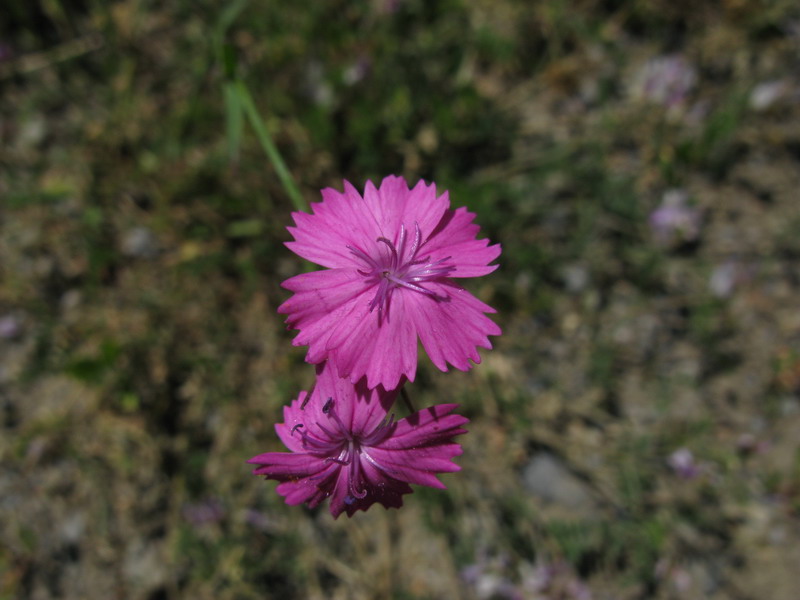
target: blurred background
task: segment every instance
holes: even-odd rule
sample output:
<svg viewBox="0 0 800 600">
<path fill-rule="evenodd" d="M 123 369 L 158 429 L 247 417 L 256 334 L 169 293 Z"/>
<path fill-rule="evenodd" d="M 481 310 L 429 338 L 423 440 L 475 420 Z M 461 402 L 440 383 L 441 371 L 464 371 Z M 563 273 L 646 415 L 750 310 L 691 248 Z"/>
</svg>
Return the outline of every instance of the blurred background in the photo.
<svg viewBox="0 0 800 600">
<path fill-rule="evenodd" d="M 794 0 L 540 0 L 398 0 L 287 2 L 6 0 L 0 23 L 0 599 L 205 599 L 290 598 L 313 599 L 796 599 L 800 538 L 800 8 Z M 326 508 L 286 507 L 271 483 L 252 476 L 246 458 L 282 447 L 272 431 L 282 409 L 314 376 L 275 309 L 288 295 L 279 282 L 309 267 L 284 247 L 292 206 L 288 173 L 306 202 L 318 201 L 320 188 L 399 174 L 449 189 L 452 203 L 476 212 L 482 235 L 503 245 L 499 271 L 466 285 L 496 309 L 504 334 L 471 372 L 439 373 L 425 357 L 409 390 L 416 406 L 457 401 L 471 421 L 458 474 L 443 475 L 448 491 L 418 489 L 399 511 L 372 510 L 333 521 Z"/>
</svg>

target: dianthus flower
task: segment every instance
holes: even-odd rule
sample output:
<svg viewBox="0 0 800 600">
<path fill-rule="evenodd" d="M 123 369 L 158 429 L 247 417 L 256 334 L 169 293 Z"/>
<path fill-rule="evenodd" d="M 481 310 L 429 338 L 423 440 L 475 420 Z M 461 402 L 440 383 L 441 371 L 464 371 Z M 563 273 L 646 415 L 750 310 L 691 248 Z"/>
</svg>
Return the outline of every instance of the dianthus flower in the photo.
<svg viewBox="0 0 800 600">
<path fill-rule="evenodd" d="M 297 275 L 282 284 L 295 294 L 277 309 L 287 315 L 288 326 L 300 330 L 293 344 L 310 346 L 306 358 L 309 363 L 334 362 L 340 376 L 355 382 L 366 376 L 368 387 L 396 388 L 405 378 L 415 380 L 418 337 L 435 366 L 446 372 L 448 363 L 463 371 L 470 369 L 470 361 L 481 362 L 477 347 L 491 348 L 488 335 L 500 335 L 500 328 L 484 314 L 496 312 L 455 283 L 452 279 L 485 275 L 498 268 L 490 264 L 501 252 L 500 244 L 490 245 L 487 239 L 476 239 L 479 227 L 472 223 L 475 215 L 462 208 L 451 210 L 447 191 L 438 197 L 435 186 L 420 182 L 411 190 L 402 177 L 388 176 L 377 189 L 368 180 L 363 196 L 346 180 L 343 193 L 329 188 L 322 191 L 323 201 L 312 205 L 313 214 L 293 212 L 296 227 L 288 227 L 295 240 L 286 245 L 300 256 L 328 269 Z"/>
<path fill-rule="evenodd" d="M 291 452 L 270 452 L 256 456 L 247 462 L 259 465 L 253 472 L 281 482 L 276 489 L 290 505 L 306 503 L 313 508 L 330 496 L 330 512 L 335 518 L 345 511 L 350 517 L 358 510 L 365 510 L 375 503 L 397 508 L 402 505 L 402 496 L 413 491 L 409 483 L 444 488 L 434 474 L 461 470 L 451 459 L 461 454 L 461 447 L 451 439 L 466 432 L 462 427 L 469 419 L 452 413 L 457 404 L 444 404 L 430 407 L 396 421 L 393 415 L 387 416 L 396 396 L 396 390 L 388 392 L 379 387 L 369 391 L 362 381 L 357 385 L 336 376 L 334 369 L 321 365 L 318 369 L 317 382 L 310 396 L 304 391 L 284 411 L 284 423 L 275 425 L 278 436 Z"/>
</svg>

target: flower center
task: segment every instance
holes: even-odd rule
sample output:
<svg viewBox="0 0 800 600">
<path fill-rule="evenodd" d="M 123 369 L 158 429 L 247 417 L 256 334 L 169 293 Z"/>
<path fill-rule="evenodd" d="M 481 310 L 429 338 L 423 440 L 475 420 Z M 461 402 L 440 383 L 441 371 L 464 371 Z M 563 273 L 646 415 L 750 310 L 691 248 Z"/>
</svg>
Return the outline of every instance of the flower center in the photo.
<svg viewBox="0 0 800 600">
<path fill-rule="evenodd" d="M 377 307 L 380 313 L 388 308 L 392 291 L 398 286 L 427 295 L 435 299 L 442 300 L 442 297 L 422 286 L 425 282 L 446 277 L 457 268 L 453 265 L 446 264 L 450 256 L 431 262 L 429 257 L 418 257 L 421 246 L 421 231 L 416 221 L 413 243 L 408 244 L 405 226 L 401 224 L 397 245 L 385 237 L 377 237 L 376 252 L 371 255 L 359 248 L 347 246 L 351 253 L 363 263 L 366 268 L 357 270 L 371 285 L 377 285 L 376 293 L 369 305 L 370 313 Z"/>
<path fill-rule="evenodd" d="M 323 406 L 322 412 L 333 422 L 334 427 L 330 429 L 318 421 L 316 425 L 325 435 L 327 439 L 321 439 L 306 431 L 302 431 L 304 424 L 296 424 L 291 431 L 292 436 L 299 429 L 303 444 L 314 455 L 325 455 L 325 462 L 334 462 L 342 466 L 349 466 L 348 489 L 351 498 L 360 499 L 366 497 L 367 491 L 363 485 L 361 458 L 365 459 L 377 467 L 387 472 L 392 471 L 377 463 L 367 452 L 368 447 L 381 442 L 393 432 L 395 423 L 394 415 L 380 422 L 375 429 L 364 435 L 355 435 L 343 422 L 336 412 L 334 399 L 330 396 Z"/>
</svg>

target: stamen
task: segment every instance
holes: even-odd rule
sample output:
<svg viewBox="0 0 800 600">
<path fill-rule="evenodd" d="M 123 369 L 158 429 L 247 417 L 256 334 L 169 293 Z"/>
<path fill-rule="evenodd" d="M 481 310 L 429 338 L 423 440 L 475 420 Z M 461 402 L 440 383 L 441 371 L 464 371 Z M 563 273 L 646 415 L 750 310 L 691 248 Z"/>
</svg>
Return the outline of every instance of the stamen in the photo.
<svg viewBox="0 0 800 600">
<path fill-rule="evenodd" d="M 341 435 L 348 439 L 352 439 L 351 433 L 341 420 L 334 410 L 334 405 L 335 403 L 333 398 L 329 397 L 322 409 L 324 414 L 328 415 L 328 417 L 333 419 L 337 426 Z M 321 424 L 317 422 L 317 424 L 325 433 L 333 438 L 336 436 Z"/>
<path fill-rule="evenodd" d="M 369 308 L 370 312 L 372 312 L 376 306 L 380 305 L 379 310 L 380 312 L 388 303 L 388 294 L 390 289 L 389 287 L 387 278 L 382 278 L 379 284 L 378 290 L 370 303 Z"/>
<path fill-rule="evenodd" d="M 302 442 L 305 448 L 306 447 L 310 446 L 312 450 L 328 454 L 341 443 L 338 441 L 326 441 L 320 440 L 314 437 L 307 432 L 301 432 L 302 436 Z"/>
<path fill-rule="evenodd" d="M 361 476 L 360 469 L 361 465 L 359 456 L 355 456 L 351 461 L 350 466 L 350 471 L 349 482 L 348 480 L 350 494 L 356 498 L 363 499 L 367 494 L 367 489 L 358 490 L 355 485 L 360 482 Z"/>
<path fill-rule="evenodd" d="M 316 382 L 315 382 L 310 389 L 303 400 L 301 404 L 300 409 L 301 411 L 304 410 L 306 406 L 311 399 L 313 395 L 315 387 L 316 387 Z"/>
<path fill-rule="evenodd" d="M 332 439 L 336 439 L 337 438 L 337 434 L 327 428 L 323 425 L 321 423 L 317 422 L 317 427 L 321 430 L 328 436 Z"/>
<path fill-rule="evenodd" d="M 380 237 L 375 241 L 382 242 L 387 245 L 392 254 L 392 259 L 391 266 L 392 270 L 396 269 L 399 261 L 398 253 L 394 245 L 391 241 L 384 237 Z"/>
<path fill-rule="evenodd" d="M 391 416 L 386 418 L 370 433 L 361 439 L 361 443 L 365 446 L 373 446 L 387 437 L 393 431 L 395 423 L 395 416 L 393 413 Z"/>
<path fill-rule="evenodd" d="M 414 238 L 408 248 L 409 238 L 408 231 L 404 224 L 400 225 L 396 244 L 384 235 L 375 239 L 377 243 L 387 247 L 385 252 L 380 245 L 377 252 L 373 251 L 371 256 L 363 249 L 352 246 L 346 246 L 350 251 L 365 267 L 356 271 L 364 277 L 367 285 L 375 286 L 375 293 L 369 304 L 369 311 L 373 312 L 378 307 L 379 319 L 387 317 L 392 293 L 395 287 L 402 287 L 430 297 L 438 301 L 447 300 L 445 296 L 428 289 L 423 284 L 449 277 L 456 267 L 450 263 L 452 256 L 431 261 L 430 254 L 421 259 L 417 255 L 424 245 L 424 238 L 418 222 L 414 221 Z"/>
<path fill-rule="evenodd" d="M 387 276 L 386 279 L 399 286 L 405 287 L 409 289 L 434 297 L 439 297 L 435 293 L 431 291 L 416 285 L 408 281 L 391 276 Z"/>
<path fill-rule="evenodd" d="M 351 503 L 367 497 L 371 485 L 365 475 L 362 460 L 366 460 L 376 468 L 390 475 L 398 474 L 398 469 L 379 463 L 369 452 L 370 448 L 377 445 L 390 436 L 397 426 L 394 413 L 387 416 L 366 435 L 356 434 L 343 423 L 336 410 L 336 400 L 329 396 L 322 407 L 323 414 L 336 423 L 336 428 L 318 421 L 312 429 L 320 438 L 315 437 L 311 432 L 305 431 L 304 424 L 300 423 L 293 426 L 291 432 L 299 431 L 302 436 L 303 444 L 309 448 L 309 454 L 320 456 L 327 466 L 322 473 L 308 477 L 309 481 L 328 481 L 339 474 L 342 467 L 348 466 L 347 481 L 347 495 L 346 502 Z M 322 483 L 318 483 L 317 488 L 323 489 Z"/>
<path fill-rule="evenodd" d="M 380 470 L 386 473 L 390 474 L 398 472 L 398 470 L 384 465 L 377 461 L 366 451 L 362 451 L 361 456 L 370 462 L 374 466 Z"/>
<path fill-rule="evenodd" d="M 367 263 L 367 265 L 373 268 L 373 269 L 378 267 L 378 265 L 374 259 L 367 254 L 362 250 L 349 245 L 345 246 L 350 250 L 351 253 L 362 260 Z"/>
<path fill-rule="evenodd" d="M 419 227 L 418 222 L 415 221 L 415 237 L 410 253 L 409 257 L 413 259 L 416 254 L 417 250 L 419 249 L 419 245 L 421 240 L 421 232 Z"/>
</svg>

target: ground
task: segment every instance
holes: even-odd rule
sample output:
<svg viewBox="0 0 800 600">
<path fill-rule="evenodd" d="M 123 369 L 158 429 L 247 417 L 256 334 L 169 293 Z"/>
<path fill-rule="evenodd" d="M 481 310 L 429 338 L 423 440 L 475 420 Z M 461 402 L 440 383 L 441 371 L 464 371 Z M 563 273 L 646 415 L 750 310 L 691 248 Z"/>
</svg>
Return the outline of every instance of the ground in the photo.
<svg viewBox="0 0 800 600">
<path fill-rule="evenodd" d="M 790 1 L 667 2 L 387 0 L 307 3 L 181 2 L 54 0 L 10 3 L 0 34 L 0 598 L 166 598 L 794 599 L 800 552 L 800 119 L 800 10 Z M 441 373 L 424 357 L 408 393 L 416 407 L 456 401 L 470 421 L 458 473 L 442 476 L 448 490 L 416 489 L 399 511 L 380 508 L 334 521 L 325 508 L 286 507 L 271 483 L 250 475 L 248 457 L 281 448 L 273 430 L 284 406 L 314 379 L 275 308 L 289 296 L 279 282 L 310 267 L 284 247 L 293 209 L 291 191 L 241 108 L 238 84 L 248 91 L 304 203 L 319 201 L 319 189 L 396 174 L 434 182 L 477 216 L 482 235 L 504 245 L 497 272 L 466 285 L 492 307 L 504 332 L 471 371 Z"/>
</svg>

